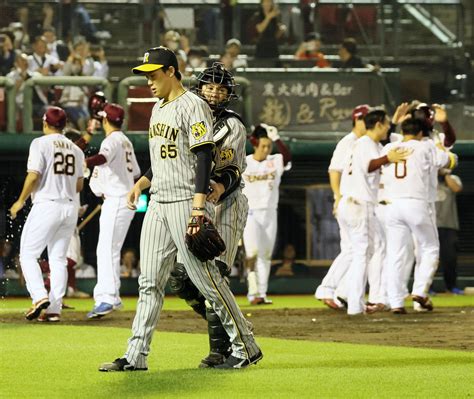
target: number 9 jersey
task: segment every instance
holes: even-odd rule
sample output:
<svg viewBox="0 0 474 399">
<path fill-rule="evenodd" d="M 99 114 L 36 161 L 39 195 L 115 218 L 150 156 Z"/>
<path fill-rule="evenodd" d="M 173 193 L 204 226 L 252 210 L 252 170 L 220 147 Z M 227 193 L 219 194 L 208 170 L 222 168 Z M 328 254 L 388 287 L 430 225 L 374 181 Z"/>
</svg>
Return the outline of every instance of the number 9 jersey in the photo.
<svg viewBox="0 0 474 399">
<path fill-rule="evenodd" d="M 28 172 L 35 172 L 41 175 L 40 181 L 32 196 L 33 203 L 55 200 L 63 200 L 68 199 L 72 201 L 76 198 L 76 188 L 77 180 L 83 176 L 83 171 L 84 155 L 81 149 L 60 133 L 45 135 L 35 139 L 31 142 L 27 166 Z"/>
</svg>

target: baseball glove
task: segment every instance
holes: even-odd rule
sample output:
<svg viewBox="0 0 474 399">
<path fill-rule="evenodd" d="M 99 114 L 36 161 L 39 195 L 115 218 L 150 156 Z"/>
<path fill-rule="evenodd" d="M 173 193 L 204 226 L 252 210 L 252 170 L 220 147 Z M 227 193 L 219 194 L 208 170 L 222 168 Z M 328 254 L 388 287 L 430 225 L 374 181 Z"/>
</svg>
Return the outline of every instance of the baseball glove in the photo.
<svg viewBox="0 0 474 399">
<path fill-rule="evenodd" d="M 214 258 L 220 255 L 226 248 L 225 244 L 215 227 L 209 219 L 204 216 L 192 216 L 189 221 L 188 226 L 192 228 L 198 227 L 198 231 L 193 234 L 186 233 L 185 240 L 188 250 L 202 262 L 215 259 Z"/>
</svg>

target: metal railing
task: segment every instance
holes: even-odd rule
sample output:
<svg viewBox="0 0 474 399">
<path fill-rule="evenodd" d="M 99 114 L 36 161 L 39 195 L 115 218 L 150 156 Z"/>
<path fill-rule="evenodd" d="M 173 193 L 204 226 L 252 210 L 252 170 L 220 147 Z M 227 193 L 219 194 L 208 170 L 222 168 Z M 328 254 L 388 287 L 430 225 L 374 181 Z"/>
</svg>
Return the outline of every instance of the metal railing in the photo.
<svg viewBox="0 0 474 399">
<path fill-rule="evenodd" d="M 7 132 L 16 132 L 16 89 L 14 81 L 12 79 L 5 77 L 0 77 L 0 87 L 5 87 L 6 95 L 6 106 L 7 110 L 6 114 L 7 124 Z"/>
<path fill-rule="evenodd" d="M 34 77 L 25 82 L 23 104 L 23 132 L 28 133 L 32 133 L 34 128 L 33 123 L 33 94 L 34 86 L 98 86 L 102 88 L 107 98 L 111 98 L 112 92 L 112 87 L 109 81 L 106 78 L 78 76 L 69 76 L 65 77 Z"/>
</svg>

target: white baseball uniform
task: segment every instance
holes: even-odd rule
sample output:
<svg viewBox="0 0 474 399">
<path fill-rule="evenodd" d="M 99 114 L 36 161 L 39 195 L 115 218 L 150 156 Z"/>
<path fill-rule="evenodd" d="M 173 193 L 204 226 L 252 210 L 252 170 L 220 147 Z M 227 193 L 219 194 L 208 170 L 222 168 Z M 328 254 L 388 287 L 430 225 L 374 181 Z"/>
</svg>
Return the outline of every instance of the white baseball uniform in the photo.
<svg viewBox="0 0 474 399">
<path fill-rule="evenodd" d="M 276 238 L 277 226 L 277 211 L 279 196 L 279 187 L 283 172 L 292 167 L 289 163 L 285 168 L 283 157 L 280 153 L 271 155 L 261 162 L 254 159 L 253 154 L 247 156 L 247 167 L 242 175 L 245 185 L 243 192 L 248 199 L 249 209 L 247 220 L 243 235 L 246 254 L 246 258 L 255 258 L 256 287 L 249 286 L 248 298 L 250 302 L 256 297 L 265 298 L 268 290 L 268 282 L 271 266 L 271 259 Z"/>
<path fill-rule="evenodd" d="M 404 306 L 405 289 L 406 285 L 404 281 L 406 262 L 405 255 L 407 237 L 413 234 L 417 245 L 420 261 L 416 270 L 412 294 L 417 296 L 426 297 L 438 264 L 439 252 L 439 244 L 435 220 L 433 219 L 429 205 L 431 180 L 433 172 L 446 165 L 450 161 L 447 153 L 438 154 L 432 141 L 409 140 L 405 142 L 387 145 L 384 149 L 385 154 L 395 147 L 409 148 L 413 150 L 412 154 L 404 161 L 386 165 L 384 169 L 384 186 L 386 194 L 390 201 L 386 221 L 388 239 L 387 246 L 387 288 L 389 304 L 393 308 L 399 308 Z"/>
<path fill-rule="evenodd" d="M 380 158 L 382 146 L 366 135 L 356 141 L 350 158 L 343 171 L 342 180 L 345 190 L 339 204 L 338 211 L 340 221 L 348 232 L 352 245 L 352 261 L 346 276 L 348 289 L 347 295 L 348 303 L 348 314 L 358 314 L 363 312 L 365 308 L 364 298 L 367 281 L 367 273 L 368 263 L 373 253 L 374 215 L 374 208 L 377 201 L 377 192 L 379 187 L 380 169 L 369 173 L 368 169 L 371 160 Z"/>
<path fill-rule="evenodd" d="M 134 216 L 134 211 L 128 209 L 126 196 L 128 192 L 134 185 L 134 180 L 140 176 L 140 169 L 138 165 L 132 144 L 122 131 L 114 131 L 103 140 L 99 151 L 106 159 L 106 163 L 95 167 L 90 180 L 90 186 L 95 195 L 104 198 L 99 222 L 100 228 L 97 250 L 97 284 L 94 289 L 94 298 L 96 307 L 101 303 L 105 303 L 115 306 L 119 306 L 121 302 L 119 293 L 120 287 L 120 252 L 131 222 Z"/>
<path fill-rule="evenodd" d="M 316 289 L 315 296 L 318 299 L 335 299 L 337 289 L 348 270 L 352 259 L 352 249 L 350 240 L 343 224 L 339 220 L 338 214 L 336 211 L 336 219 L 338 222 L 340 234 L 340 245 L 341 251 L 335 259 L 321 283 Z M 328 170 L 329 171 L 336 171 L 342 174 L 344 167 L 348 160 L 348 154 L 351 154 L 354 145 L 358 137 L 353 131 L 342 138 L 338 143 L 333 153 Z M 341 180 L 340 191 L 342 196 L 345 189 L 343 182 Z"/>
<path fill-rule="evenodd" d="M 41 175 L 39 184 L 31 196 L 33 203 L 32 207 L 22 231 L 20 249 L 20 260 L 27 287 L 34 303 L 48 296 L 44 283 L 40 267 L 37 261 L 43 251 L 47 246 L 50 269 L 50 275 L 51 287 L 49 295 L 50 305 L 45 312 L 59 314 L 61 310 L 62 300 L 66 290 L 67 280 L 67 267 L 66 252 L 76 224 L 77 218 L 76 186 L 78 179 L 83 177 L 84 154 L 77 146 L 62 135 L 58 134 L 48 134 L 33 140 L 30 146 L 27 170 Z"/>
</svg>

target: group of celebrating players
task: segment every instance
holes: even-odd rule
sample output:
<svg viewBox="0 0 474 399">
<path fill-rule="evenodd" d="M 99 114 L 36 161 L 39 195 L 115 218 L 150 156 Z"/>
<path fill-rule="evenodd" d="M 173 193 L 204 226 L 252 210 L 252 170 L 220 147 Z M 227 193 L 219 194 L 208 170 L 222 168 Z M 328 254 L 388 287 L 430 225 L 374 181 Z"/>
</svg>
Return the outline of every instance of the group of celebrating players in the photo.
<svg viewBox="0 0 474 399">
<path fill-rule="evenodd" d="M 339 142 L 333 154 L 329 168 L 330 183 L 334 194 L 334 213 L 339 224 L 341 240 L 341 251 L 314 295 L 332 309 L 346 309 L 349 315 L 372 313 L 389 309 L 395 314 L 407 314 L 404 302 L 408 294 L 408 281 L 415 264 L 411 295 L 416 311 L 433 311 L 433 305 L 428 293 L 438 266 L 439 246 L 435 205 L 439 173 L 449 173 L 457 164 L 457 156 L 449 150 L 455 142 L 455 133 L 448 121 L 446 111 L 438 105 L 431 106 L 424 103 L 400 104 L 390 122 L 385 110 L 362 105 L 353 110 L 353 130 Z M 434 129 L 434 122 L 439 122 L 444 130 L 442 134 Z M 369 283 L 369 295 L 367 304 L 364 296 Z M 399 124 L 401 134 L 394 133 Z"/>
</svg>

